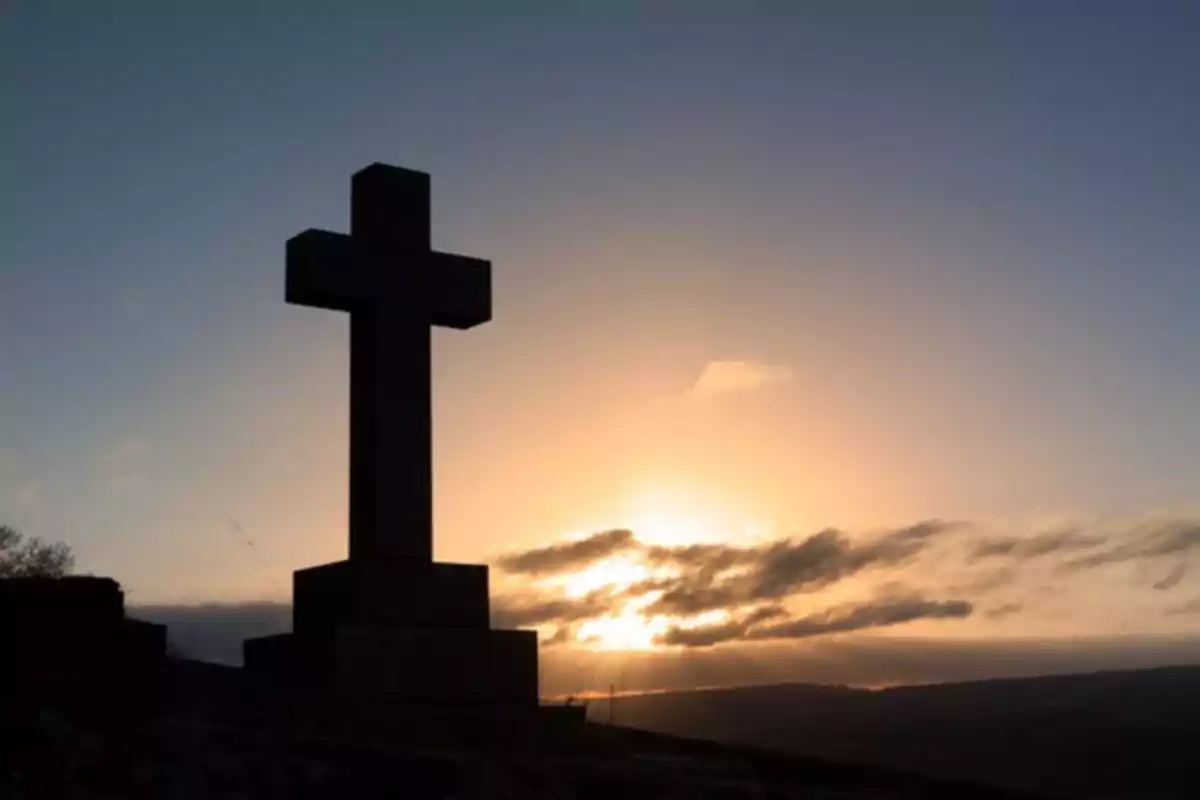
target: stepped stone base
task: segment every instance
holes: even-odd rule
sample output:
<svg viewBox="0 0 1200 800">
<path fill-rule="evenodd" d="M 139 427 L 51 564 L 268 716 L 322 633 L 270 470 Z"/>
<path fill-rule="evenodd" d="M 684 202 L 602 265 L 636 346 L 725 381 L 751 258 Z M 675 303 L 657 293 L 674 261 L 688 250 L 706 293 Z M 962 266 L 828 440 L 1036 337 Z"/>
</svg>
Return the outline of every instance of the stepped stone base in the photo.
<svg viewBox="0 0 1200 800">
<path fill-rule="evenodd" d="M 294 575 L 293 632 L 243 642 L 245 672 L 263 687 L 278 686 L 313 692 L 331 690 L 344 697 L 374 697 L 391 702 L 428 703 L 469 707 L 537 707 L 538 698 L 537 633 L 489 629 L 488 572 L 485 566 L 434 563 L 425 561 L 380 558 L 342 561 L 297 571 Z"/>
<path fill-rule="evenodd" d="M 293 630 L 298 633 L 330 631 L 342 625 L 355 624 L 409 628 L 487 628 L 489 624 L 488 568 L 484 566 L 382 559 L 366 561 L 343 561 L 297 570 L 293 578 Z"/>
<path fill-rule="evenodd" d="M 299 687 L 328 687 L 349 695 L 375 695 L 424 702 L 536 705 L 538 699 L 537 632 L 454 629 L 396 629 L 346 626 L 328 632 L 283 634 L 247 640 L 243 646 L 245 668 L 250 675 Z"/>
</svg>

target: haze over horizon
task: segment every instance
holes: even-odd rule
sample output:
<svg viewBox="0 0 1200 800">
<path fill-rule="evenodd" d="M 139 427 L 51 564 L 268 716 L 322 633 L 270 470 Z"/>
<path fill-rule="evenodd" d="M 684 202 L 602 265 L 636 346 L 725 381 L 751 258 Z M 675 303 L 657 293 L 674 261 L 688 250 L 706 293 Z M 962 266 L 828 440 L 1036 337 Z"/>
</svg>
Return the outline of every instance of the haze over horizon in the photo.
<svg viewBox="0 0 1200 800">
<path fill-rule="evenodd" d="M 787 660 L 861 649 L 836 669 L 904 673 L 870 639 L 990 653 L 995 674 L 1005 674 L 1003 642 L 1065 642 L 1090 637 L 1184 643 L 1140 658 L 1147 663 L 1200 660 L 1200 272 L 1198 268 L 1200 9 L 1189 3 L 1021 5 L 762 3 L 743 10 L 719 4 L 500 9 L 477 4 L 362 4 L 362 13 L 251 9 L 225 2 L 187 10 L 49 2 L 12 8 L 0 33 L 10 105 L 0 301 L 0 523 L 75 547 L 81 569 L 119 578 L 133 606 L 168 607 L 286 600 L 292 569 L 345 556 L 348 332 L 344 316 L 283 303 L 283 242 L 306 227 L 347 229 L 349 174 L 377 160 L 432 174 L 434 246 L 493 260 L 495 320 L 469 333 L 434 333 L 435 553 L 441 561 L 492 562 L 496 622 L 540 628 L 551 643 L 652 658 Z"/>
</svg>

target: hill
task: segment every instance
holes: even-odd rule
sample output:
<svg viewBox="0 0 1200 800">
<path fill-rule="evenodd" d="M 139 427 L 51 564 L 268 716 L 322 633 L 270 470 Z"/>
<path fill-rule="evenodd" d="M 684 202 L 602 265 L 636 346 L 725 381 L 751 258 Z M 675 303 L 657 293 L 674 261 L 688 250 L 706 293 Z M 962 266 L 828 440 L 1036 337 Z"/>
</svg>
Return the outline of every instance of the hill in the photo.
<svg viewBox="0 0 1200 800">
<path fill-rule="evenodd" d="M 1167 667 L 1157 669 L 893 688 L 875 691 L 836 686 L 792 684 L 617 697 L 612 716 L 621 725 L 730 743 L 773 748 L 804 755 L 888 767 L 1069 796 L 1140 799 L 1196 797 L 1198 783 L 1192 767 L 1196 742 L 1200 740 L 1200 667 Z M 607 718 L 606 702 L 592 705 L 596 718 Z"/>
</svg>

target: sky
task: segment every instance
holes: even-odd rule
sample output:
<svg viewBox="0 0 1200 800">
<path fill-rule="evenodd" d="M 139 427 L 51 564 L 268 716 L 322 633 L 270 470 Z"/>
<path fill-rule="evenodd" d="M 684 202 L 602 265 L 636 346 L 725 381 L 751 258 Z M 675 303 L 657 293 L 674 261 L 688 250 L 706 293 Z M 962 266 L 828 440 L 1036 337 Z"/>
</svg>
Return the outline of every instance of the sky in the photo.
<svg viewBox="0 0 1200 800">
<path fill-rule="evenodd" d="M 0 25 L 6 115 L 0 285 L 0 522 L 75 547 L 80 569 L 118 577 L 134 605 L 286 601 L 292 569 L 345 557 L 348 329 L 344 314 L 284 304 L 284 241 L 307 227 L 347 230 L 350 174 L 377 160 L 432 174 L 434 246 L 493 261 L 494 321 L 472 331 L 434 333 L 435 552 L 439 560 L 492 563 L 498 618 L 607 591 L 596 613 L 636 618 L 590 634 L 598 645 L 688 648 L 674 631 L 699 626 L 722 647 L 745 644 L 773 625 L 825 639 L 860 630 L 943 639 L 1200 634 L 1200 225 L 1199 103 L 1200 13 L 1194 3 L 512 3 L 362 3 L 10 3 Z M 694 572 L 743 593 L 700 619 L 621 610 L 632 585 L 649 604 Z M 560 565 L 569 577 L 503 568 L 530 551 L 612 539 L 622 548 Z M 586 645 L 590 632 L 544 611 L 536 622 Z M 771 597 L 759 581 L 777 567 L 771 552 L 798 568 Z M 697 542 L 724 548 L 717 561 L 683 561 L 678 549 Z M 1009 550 L 979 557 L 982 546 L 1008 541 Z"/>
</svg>

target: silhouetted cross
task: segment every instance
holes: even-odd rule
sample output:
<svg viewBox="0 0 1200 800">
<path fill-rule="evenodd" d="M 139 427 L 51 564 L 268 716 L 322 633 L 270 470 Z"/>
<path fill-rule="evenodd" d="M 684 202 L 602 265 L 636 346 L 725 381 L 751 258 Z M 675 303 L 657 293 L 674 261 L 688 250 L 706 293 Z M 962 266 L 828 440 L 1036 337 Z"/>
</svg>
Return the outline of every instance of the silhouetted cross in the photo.
<svg viewBox="0 0 1200 800">
<path fill-rule="evenodd" d="M 310 229 L 287 241 L 287 302 L 349 312 L 351 329 L 350 408 L 350 559 L 381 557 L 432 559 L 432 451 L 430 325 L 466 329 L 488 321 L 491 316 L 490 262 L 430 250 L 430 175 L 375 163 L 352 176 L 350 235 Z"/>
</svg>

